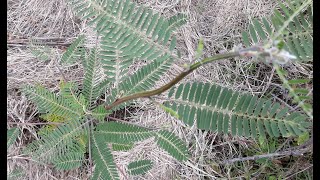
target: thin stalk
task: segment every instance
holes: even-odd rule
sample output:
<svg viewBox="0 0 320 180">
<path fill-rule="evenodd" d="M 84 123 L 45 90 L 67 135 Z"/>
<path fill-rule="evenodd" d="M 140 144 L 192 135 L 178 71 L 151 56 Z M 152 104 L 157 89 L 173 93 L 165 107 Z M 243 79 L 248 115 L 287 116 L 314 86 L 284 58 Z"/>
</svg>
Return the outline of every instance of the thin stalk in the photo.
<svg viewBox="0 0 320 180">
<path fill-rule="evenodd" d="M 216 55 L 212 57 L 206 58 L 201 61 L 197 62 L 193 64 L 186 70 L 182 72 L 172 80 L 170 82 L 159 88 L 154 90 L 142 92 L 123 97 L 118 99 L 110 105 L 104 107 L 108 110 L 109 110 L 115 107 L 120 104 L 134 99 L 152 97 L 150 96 L 158 95 L 164 92 L 169 89 L 180 81 L 196 69 L 205 64 L 215 61 L 223 59 L 231 58 L 235 57 L 240 56 L 240 52 L 228 52 L 230 53 L 220 54 Z M 251 47 L 250 50 L 252 49 Z"/>
</svg>

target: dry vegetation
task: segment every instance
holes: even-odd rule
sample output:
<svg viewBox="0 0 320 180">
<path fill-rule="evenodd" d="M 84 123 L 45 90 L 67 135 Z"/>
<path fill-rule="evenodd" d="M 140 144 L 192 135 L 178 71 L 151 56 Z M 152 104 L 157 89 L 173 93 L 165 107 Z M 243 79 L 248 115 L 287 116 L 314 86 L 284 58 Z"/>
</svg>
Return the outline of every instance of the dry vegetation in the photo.
<svg viewBox="0 0 320 180">
<path fill-rule="evenodd" d="M 65 172 L 56 171 L 49 165 L 40 164 L 20 155 L 20 150 L 36 136 L 36 131 L 41 126 L 29 124 L 39 122 L 39 118 L 34 106 L 18 91 L 23 84 L 31 83 L 32 84 L 39 83 L 53 90 L 57 90 L 61 75 L 57 67 L 57 60 L 68 45 L 79 33 L 84 34 L 88 37 L 87 46 L 92 47 L 96 36 L 86 23 L 76 18 L 64 0 L 8 0 L 7 34 L 8 42 L 7 73 L 8 77 L 7 88 L 7 113 L 8 127 L 12 127 L 11 122 L 20 123 L 19 128 L 24 132 L 10 152 L 10 158 L 7 164 L 9 170 L 18 166 L 22 167 L 26 173 L 24 179 L 87 179 L 90 174 L 90 165 L 84 165 L 81 169 Z M 188 164 L 179 164 L 167 154 L 156 146 L 153 141 L 149 140 L 138 143 L 136 147 L 128 152 L 114 152 L 118 167 L 123 170 L 129 162 L 143 155 L 153 159 L 155 166 L 148 174 L 134 179 L 201 179 L 205 176 L 207 179 L 244 177 L 251 173 L 254 177 L 261 178 L 264 171 L 259 169 L 255 171 L 252 163 L 246 162 L 230 166 L 218 165 L 224 160 L 242 156 L 257 143 L 251 139 L 232 137 L 215 133 L 199 131 L 194 128 L 185 129 L 181 123 L 158 108 L 150 105 L 147 100 L 139 100 L 134 111 L 127 109 L 123 111 L 126 119 L 138 124 L 150 127 L 167 127 L 189 143 L 191 158 Z M 232 49 L 234 45 L 241 43 L 241 31 L 245 29 L 252 18 L 260 16 L 268 16 L 276 4 L 276 0 L 255 0 L 251 1 L 235 0 L 135 0 L 141 4 L 150 7 L 166 16 L 170 16 L 180 12 L 186 13 L 189 17 L 189 22 L 176 33 L 178 37 L 178 47 L 182 54 L 182 62 L 176 62 L 169 74 L 162 78 L 160 84 L 164 84 L 180 70 L 183 63 L 193 61 L 198 40 L 203 37 L 205 46 L 205 57 Z M 215 82 L 221 85 L 235 89 L 249 92 L 253 94 L 273 96 L 277 101 L 282 101 L 293 110 L 297 107 L 285 99 L 286 95 L 282 88 L 271 66 L 260 64 L 252 63 L 247 59 L 237 59 L 233 61 L 226 61 L 208 65 L 199 69 L 186 79 L 193 81 Z M 30 38 L 35 38 L 47 42 L 52 48 L 51 61 L 45 62 L 37 60 L 27 47 Z M 312 161 L 307 158 L 298 158 L 289 166 L 283 170 L 286 177 L 298 172 L 312 169 Z M 291 77 L 312 77 L 312 65 L 293 65 L 287 68 Z M 67 67 L 60 67 L 69 80 L 81 82 L 83 74 L 80 63 Z M 293 139 L 279 141 L 278 150 L 291 146 Z M 136 64 L 134 70 L 139 68 L 143 64 Z M 124 180 L 127 175 L 120 174 Z"/>
</svg>

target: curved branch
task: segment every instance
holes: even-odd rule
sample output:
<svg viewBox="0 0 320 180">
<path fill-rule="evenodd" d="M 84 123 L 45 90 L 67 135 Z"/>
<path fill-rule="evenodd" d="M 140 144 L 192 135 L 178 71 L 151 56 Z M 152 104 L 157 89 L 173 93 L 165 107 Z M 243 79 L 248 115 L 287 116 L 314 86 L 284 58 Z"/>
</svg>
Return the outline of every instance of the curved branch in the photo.
<svg viewBox="0 0 320 180">
<path fill-rule="evenodd" d="M 140 98 L 144 98 L 156 95 L 158 95 L 169 89 L 180 81 L 196 69 L 205 64 L 210 62 L 222 59 L 230 58 L 234 57 L 239 56 L 239 52 L 230 52 L 232 53 L 221 54 L 208 58 L 206 58 L 199 62 L 192 64 L 188 70 L 182 72 L 172 80 L 170 82 L 159 88 L 154 90 L 142 92 L 123 97 L 119 99 L 118 99 L 110 105 L 109 106 L 105 106 L 106 109 L 109 110 L 118 105 L 127 101 Z"/>
</svg>

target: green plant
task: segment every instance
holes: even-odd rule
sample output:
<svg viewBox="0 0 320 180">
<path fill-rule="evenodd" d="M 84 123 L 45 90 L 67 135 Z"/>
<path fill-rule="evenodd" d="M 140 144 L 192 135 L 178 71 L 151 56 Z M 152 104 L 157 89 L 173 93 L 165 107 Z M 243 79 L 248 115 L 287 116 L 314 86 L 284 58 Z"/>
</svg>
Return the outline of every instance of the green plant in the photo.
<svg viewBox="0 0 320 180">
<path fill-rule="evenodd" d="M 19 128 L 15 127 L 7 130 L 7 154 L 9 150 L 9 149 L 14 143 L 18 137 L 20 133 L 20 132 Z M 18 179 L 24 175 L 22 168 L 18 167 L 19 168 L 14 168 L 12 171 L 8 172 L 7 177 L 7 179 L 12 180 Z"/>
<path fill-rule="evenodd" d="M 82 88 L 71 82 L 61 82 L 59 93 L 54 93 L 41 86 L 25 86 L 23 91 L 37 106 L 40 113 L 46 114 L 45 119 L 50 122 L 58 122 L 60 125 L 47 127 L 39 135 L 40 139 L 29 144 L 25 151 L 35 159 L 54 164 L 57 169 L 68 170 L 81 166 L 86 152 L 91 153 L 95 168 L 92 179 L 119 179 L 117 168 L 110 150 L 128 150 L 137 142 L 153 137 L 159 147 L 168 152 L 171 156 L 180 161 L 188 161 L 188 152 L 185 143 L 173 133 L 163 129 L 152 129 L 122 122 L 105 122 L 105 117 L 109 114 L 128 105 L 134 100 L 140 98 L 149 98 L 167 112 L 181 120 L 189 126 L 196 124 L 198 129 L 217 131 L 221 133 L 230 133 L 235 136 L 250 136 L 254 138 L 271 136 L 277 137 L 281 135 L 285 137 L 300 135 L 305 132 L 310 125 L 305 115 L 297 112 L 290 113 L 287 108 L 282 108 L 279 103 L 274 103 L 269 99 L 259 98 L 246 93 L 238 92 L 213 84 L 197 82 L 177 85 L 182 79 L 201 66 L 222 59 L 249 56 L 269 62 L 282 64 L 295 57 L 289 54 L 282 42 L 276 42 L 279 38 L 285 42 L 289 42 L 291 38 L 280 37 L 298 14 L 303 14 L 306 7 L 311 7 L 311 1 L 290 7 L 293 4 L 282 5 L 292 9 L 284 12 L 287 17 L 274 31 L 270 31 L 270 24 L 265 24 L 271 38 L 264 38 L 272 41 L 253 45 L 246 48 L 235 49 L 234 51 L 205 58 L 189 65 L 185 65 L 185 69 L 170 82 L 159 88 L 150 90 L 175 60 L 179 60 L 179 52 L 175 50 L 176 39 L 172 32 L 186 22 L 186 16 L 179 14 L 167 19 L 147 8 L 140 6 L 128 0 L 68 0 L 78 16 L 88 20 L 94 27 L 101 39 L 97 46 L 87 52 L 83 47 L 85 37 L 81 36 L 69 47 L 62 57 L 60 64 L 72 63 L 80 58 L 85 72 Z M 139 160 L 130 163 L 128 169 L 131 174 L 143 174 L 152 167 L 152 162 L 148 160 Z M 149 63 L 130 76 L 124 76 L 132 63 L 140 60 L 145 60 Z M 169 94 L 164 104 L 160 104 L 151 98 L 168 90 Z M 255 28 L 262 37 L 261 25 L 254 21 Z M 256 44 L 258 42 L 251 24 L 250 33 Z M 203 44 L 199 43 L 197 59 L 201 57 Z M 99 99 L 106 92 L 105 102 L 101 103 Z M 249 42 L 248 37 L 244 35 L 245 42 Z M 100 73 L 101 68 L 104 73 Z"/>
<path fill-rule="evenodd" d="M 249 47 L 254 43 L 262 43 L 267 44 L 264 46 L 270 46 L 275 40 L 280 41 L 279 46 L 284 49 L 291 52 L 296 56 L 298 60 L 304 62 L 313 60 L 313 13 L 312 0 L 302 2 L 298 1 L 287 1 L 286 4 L 282 3 L 279 3 L 280 8 L 275 10 L 273 16 L 271 16 L 271 23 L 267 18 L 262 18 L 262 20 L 254 19 L 252 24 L 249 25 L 249 34 L 243 31 L 242 35 L 245 45 Z M 298 104 L 311 119 L 313 119 L 312 110 L 312 104 L 305 102 L 312 98 L 309 94 L 308 90 L 304 88 L 293 88 L 292 85 L 303 84 L 308 83 L 312 79 L 295 79 L 289 80 L 285 77 L 287 73 L 276 64 L 274 64 L 275 69 L 285 88 L 289 89 L 289 95 L 293 97 L 293 101 Z M 284 58 L 277 58 L 276 61 L 281 64 L 285 64 L 288 59 Z"/>
</svg>

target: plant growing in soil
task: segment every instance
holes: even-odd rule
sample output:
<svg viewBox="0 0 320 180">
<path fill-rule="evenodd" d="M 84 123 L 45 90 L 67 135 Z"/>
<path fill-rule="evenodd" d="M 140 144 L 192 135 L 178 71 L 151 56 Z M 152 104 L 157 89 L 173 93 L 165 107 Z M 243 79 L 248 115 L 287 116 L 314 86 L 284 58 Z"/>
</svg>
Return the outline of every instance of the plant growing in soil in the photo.
<svg viewBox="0 0 320 180">
<path fill-rule="evenodd" d="M 246 47 L 238 47 L 229 52 L 215 55 L 201 59 L 203 44 L 200 40 L 197 52 L 197 59 L 193 64 L 183 65 L 184 70 L 169 82 L 158 88 L 154 88 L 157 81 L 167 72 L 174 61 L 179 61 L 179 53 L 175 48 L 177 42 L 173 32 L 187 21 L 182 13 L 167 19 L 149 9 L 127 0 L 67 0 L 78 16 L 89 21 L 100 37 L 100 41 L 93 49 L 84 49 L 85 36 L 79 36 L 62 56 L 60 64 L 66 64 L 81 60 L 85 72 L 82 86 L 65 80 L 60 83 L 60 89 L 58 93 L 52 92 L 41 86 L 25 86 L 23 91 L 37 106 L 44 120 L 53 123 L 42 128 L 38 134 L 40 138 L 27 146 L 25 152 L 38 161 L 46 163 L 52 163 L 57 169 L 68 170 L 79 167 L 83 164 L 87 152 L 94 163 L 95 167 L 92 179 L 119 179 L 117 166 L 113 159 L 112 151 L 124 151 L 132 148 L 135 142 L 144 140 L 148 138 L 154 138 L 158 146 L 167 152 L 178 161 L 188 161 L 188 149 L 184 141 L 171 132 L 164 129 L 151 129 L 120 120 L 106 121 L 107 116 L 117 110 L 129 105 L 135 100 L 141 98 L 146 98 L 176 118 L 181 120 L 188 126 L 196 126 L 198 129 L 229 133 L 233 136 L 244 136 L 254 138 L 282 137 L 298 136 L 309 130 L 312 115 L 312 106 L 308 103 L 309 97 L 304 88 L 296 88 L 298 84 L 306 83 L 308 80 L 287 80 L 284 72 L 280 66 L 289 63 L 294 59 L 298 61 L 312 59 L 312 1 L 280 3 L 280 9 L 275 11 L 273 16 L 268 19 L 256 20 L 249 27 L 249 33 L 243 32 L 243 40 Z M 252 57 L 258 61 L 274 65 L 281 79 L 293 98 L 305 113 L 291 112 L 277 103 L 273 103 L 270 99 L 266 99 L 222 87 L 213 83 L 189 82 L 183 84 L 179 83 L 182 79 L 201 66 L 223 59 L 229 59 L 236 57 Z M 135 175 L 145 173 L 152 168 L 153 161 L 146 159 L 140 159 L 129 164 L 127 168 L 129 174 Z M 131 75 L 127 74 L 128 69 L 134 62 L 144 60 L 149 63 Z M 168 96 L 163 103 L 157 102 L 157 95 L 168 92 Z"/>
</svg>

